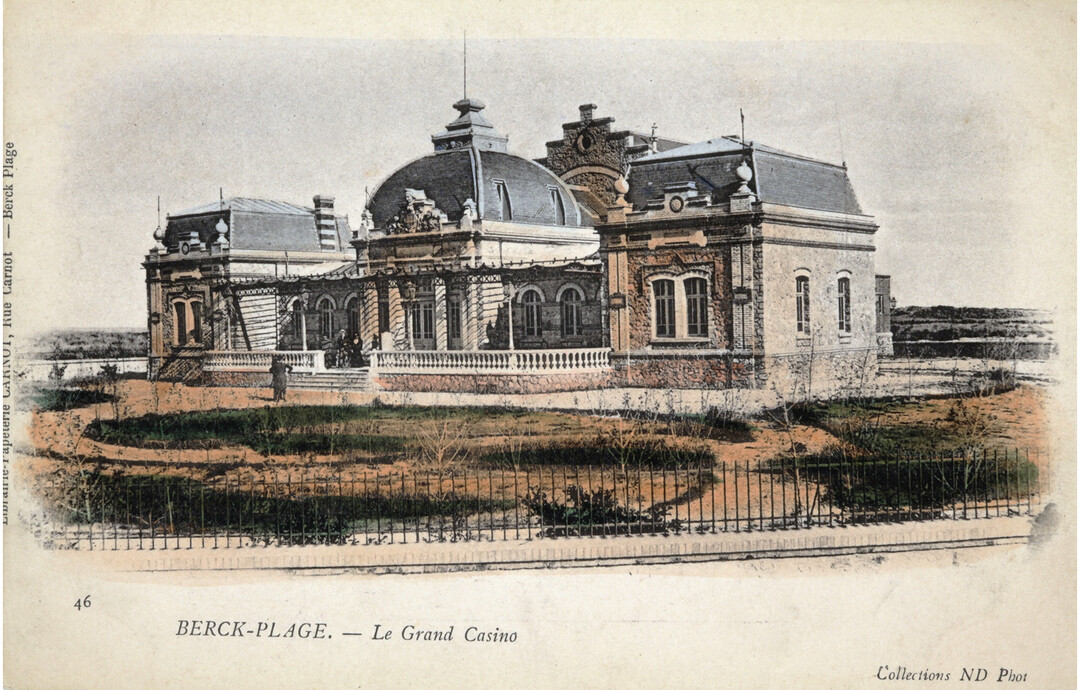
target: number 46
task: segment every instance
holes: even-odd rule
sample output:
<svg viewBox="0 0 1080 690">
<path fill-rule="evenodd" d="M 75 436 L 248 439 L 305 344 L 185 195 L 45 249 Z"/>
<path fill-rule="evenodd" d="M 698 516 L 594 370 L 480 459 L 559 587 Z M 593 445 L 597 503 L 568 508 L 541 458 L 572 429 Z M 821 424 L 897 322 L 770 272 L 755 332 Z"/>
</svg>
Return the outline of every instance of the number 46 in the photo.
<svg viewBox="0 0 1080 690">
<path fill-rule="evenodd" d="M 80 611 L 84 608 L 89 608 L 91 605 L 91 600 L 90 595 L 86 595 L 83 599 L 77 599 L 73 607 Z"/>
</svg>

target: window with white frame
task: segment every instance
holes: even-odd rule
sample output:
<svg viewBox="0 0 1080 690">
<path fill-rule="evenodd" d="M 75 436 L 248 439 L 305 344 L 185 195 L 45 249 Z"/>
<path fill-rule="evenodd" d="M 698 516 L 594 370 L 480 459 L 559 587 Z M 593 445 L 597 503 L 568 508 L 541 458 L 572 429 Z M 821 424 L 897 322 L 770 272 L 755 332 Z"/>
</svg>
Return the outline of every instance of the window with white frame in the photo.
<svg viewBox="0 0 1080 690">
<path fill-rule="evenodd" d="M 797 276 L 795 280 L 796 313 L 797 331 L 800 334 L 810 336 L 810 279 L 806 276 Z"/>
<path fill-rule="evenodd" d="M 709 338 L 709 280 L 701 273 L 678 276 L 658 276 L 651 279 L 649 290 L 652 302 L 652 323 L 653 337 L 659 340 L 703 340 Z"/>
<path fill-rule="evenodd" d="M 522 295 L 520 300 L 522 305 L 524 325 L 524 332 L 525 336 L 540 336 L 542 333 L 541 318 L 541 307 L 542 299 L 540 293 L 535 289 L 528 289 Z"/>
<path fill-rule="evenodd" d="M 577 287 L 566 287 L 562 292 L 560 299 L 562 318 L 562 336 L 576 336 L 581 335 L 581 308 L 584 297 Z"/>
<path fill-rule="evenodd" d="M 703 278 L 692 277 L 683 281 L 687 307 L 687 335 L 691 337 L 704 337 L 708 336 L 707 283 Z"/>
<path fill-rule="evenodd" d="M 676 334 L 675 325 L 675 281 L 668 279 L 659 279 L 652 282 L 654 305 L 654 317 L 655 335 L 659 338 L 674 338 Z"/>
<path fill-rule="evenodd" d="M 844 333 L 851 333 L 850 286 L 850 280 L 847 276 L 838 278 L 837 284 L 838 304 L 838 330 Z"/>
</svg>

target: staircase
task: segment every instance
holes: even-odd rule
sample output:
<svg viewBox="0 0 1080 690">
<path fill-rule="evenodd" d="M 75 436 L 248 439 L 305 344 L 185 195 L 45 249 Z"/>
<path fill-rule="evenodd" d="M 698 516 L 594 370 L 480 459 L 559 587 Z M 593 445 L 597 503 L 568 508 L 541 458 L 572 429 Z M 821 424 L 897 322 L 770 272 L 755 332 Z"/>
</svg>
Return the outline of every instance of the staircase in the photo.
<svg viewBox="0 0 1080 690">
<path fill-rule="evenodd" d="M 338 392 L 358 392 L 374 390 L 370 377 L 368 368 L 327 369 L 310 374 L 293 374 L 289 376 L 289 389 L 304 390 L 318 390 Z"/>
</svg>

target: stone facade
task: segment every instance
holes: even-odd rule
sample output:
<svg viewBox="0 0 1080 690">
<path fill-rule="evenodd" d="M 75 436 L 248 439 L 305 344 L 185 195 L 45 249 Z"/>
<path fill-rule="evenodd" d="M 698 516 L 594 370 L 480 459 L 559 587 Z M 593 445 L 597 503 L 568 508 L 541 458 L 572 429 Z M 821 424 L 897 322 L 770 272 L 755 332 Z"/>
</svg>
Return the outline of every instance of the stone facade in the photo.
<svg viewBox="0 0 1080 690">
<path fill-rule="evenodd" d="M 355 229 L 333 214 L 333 198 L 317 195 L 312 208 L 246 199 L 225 200 L 172 217 L 146 261 L 152 376 L 220 385 L 269 385 L 269 373 L 200 370 L 201 353 L 213 350 L 325 350 L 327 366 L 355 365 L 335 355 L 342 335 L 378 350 L 418 353 L 396 359 L 401 367 L 435 366 L 440 374 L 381 370 L 374 382 L 389 390 L 525 393 L 613 386 L 660 388 L 770 388 L 814 394 L 852 388 L 874 371 L 883 321 L 888 323 L 888 276 L 874 276 L 874 222 L 858 205 L 845 168 L 729 136 L 691 144 L 615 128 L 613 117 L 595 117 L 595 105 L 580 106 L 578 120 L 562 125 L 562 137 L 547 143 L 547 157 L 534 161 L 511 155 L 477 100 L 466 98 L 454 105 L 461 115 L 433 139 L 435 152 L 401 167 L 376 190 Z M 607 347 L 602 364 L 571 373 L 544 359 L 544 372 L 514 367 L 496 374 L 463 369 L 476 352 L 514 350 L 564 351 Z"/>
</svg>

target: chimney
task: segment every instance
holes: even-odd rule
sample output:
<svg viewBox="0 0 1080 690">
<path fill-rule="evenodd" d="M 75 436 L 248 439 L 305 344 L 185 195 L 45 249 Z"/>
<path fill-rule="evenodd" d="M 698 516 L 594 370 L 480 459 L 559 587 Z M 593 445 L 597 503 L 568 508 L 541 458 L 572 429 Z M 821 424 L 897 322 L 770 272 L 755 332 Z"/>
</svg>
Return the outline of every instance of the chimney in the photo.
<svg viewBox="0 0 1080 690">
<path fill-rule="evenodd" d="M 334 198 L 329 196 L 317 195 L 313 198 L 315 213 L 315 219 L 319 237 L 320 249 L 334 251 L 338 249 L 336 226 L 334 211 Z"/>
</svg>

